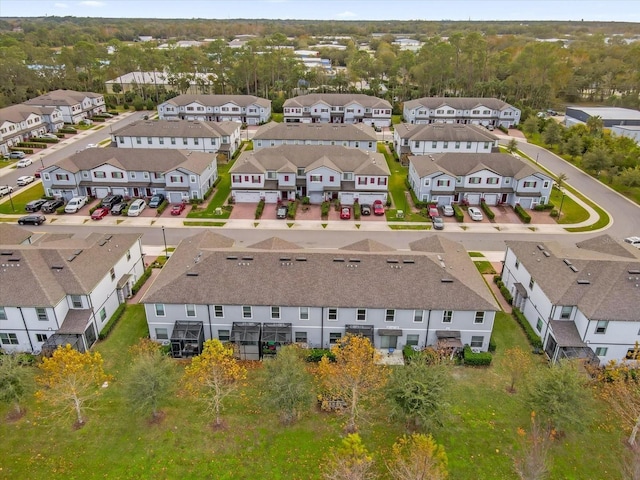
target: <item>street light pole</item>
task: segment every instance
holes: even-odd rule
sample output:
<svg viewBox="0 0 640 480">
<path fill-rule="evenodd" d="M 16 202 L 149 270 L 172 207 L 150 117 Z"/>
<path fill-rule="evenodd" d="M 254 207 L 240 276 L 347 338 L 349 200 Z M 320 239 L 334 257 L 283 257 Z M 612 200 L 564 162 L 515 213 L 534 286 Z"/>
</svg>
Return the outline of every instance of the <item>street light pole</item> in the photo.
<svg viewBox="0 0 640 480">
<path fill-rule="evenodd" d="M 169 257 L 168 254 L 167 243 L 166 241 L 165 228 L 166 227 L 162 226 L 162 231 L 164 243 L 165 251 L 165 258 L 167 261 Z"/>
<path fill-rule="evenodd" d="M 12 190 L 9 190 L 8 196 L 9 194 L 9 199 L 11 206 L 13 212 L 15 213 L 15 208 L 12 199 Z"/>
<path fill-rule="evenodd" d="M 43 156 L 41 153 L 40 157 L 41 165 L 44 170 L 44 168 Z"/>
<path fill-rule="evenodd" d="M 565 195 L 565 194 L 564 190 L 561 190 L 562 195 L 558 213 L 558 221 L 560 221 L 561 217 L 563 203 Z"/>
</svg>

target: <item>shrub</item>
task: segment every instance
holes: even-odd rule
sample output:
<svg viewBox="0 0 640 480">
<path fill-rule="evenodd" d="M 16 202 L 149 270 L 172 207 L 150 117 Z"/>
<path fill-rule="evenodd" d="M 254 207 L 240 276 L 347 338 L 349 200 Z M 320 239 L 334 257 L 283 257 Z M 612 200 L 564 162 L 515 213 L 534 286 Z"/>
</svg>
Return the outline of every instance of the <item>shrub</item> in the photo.
<svg viewBox="0 0 640 480">
<path fill-rule="evenodd" d="M 291 219 L 295 219 L 295 218 L 297 211 L 298 205 L 298 201 L 294 201 L 289 203 L 287 213 L 287 218 Z"/>
<path fill-rule="evenodd" d="M 392 203 L 391 196 L 389 196 L 391 195 L 387 196 L 386 205 L 386 207 L 391 207 Z"/>
<path fill-rule="evenodd" d="M 158 216 L 162 214 L 166 209 L 168 207 L 169 203 L 167 199 L 165 199 L 157 208 L 157 214 Z"/>
<path fill-rule="evenodd" d="M 361 216 L 361 210 L 359 202 L 355 202 L 353 206 L 354 218 L 355 220 L 359 220 Z"/>
<path fill-rule="evenodd" d="M 453 203 L 454 215 L 455 217 L 458 222 L 463 222 L 464 220 L 464 215 L 462 210 L 458 205 L 454 204 Z"/>
<path fill-rule="evenodd" d="M 94 213 L 96 209 L 100 208 L 101 204 L 100 202 L 99 204 L 95 206 L 90 208 L 89 213 L 90 215 Z"/>
<path fill-rule="evenodd" d="M 21 151 L 25 153 L 26 154 L 31 154 L 33 153 L 33 149 L 27 148 L 10 148 L 11 153 L 12 152 L 17 151 Z"/>
<path fill-rule="evenodd" d="M 505 127 L 501 125 L 500 126 L 499 124 L 498 129 L 502 131 L 503 133 L 508 134 L 508 129 Z"/>
<path fill-rule="evenodd" d="M 497 346 L 493 337 L 492 335 L 490 338 L 488 350 L 491 353 L 495 352 L 497 348 Z"/>
<path fill-rule="evenodd" d="M 115 116 L 119 115 L 119 112 L 115 110 L 110 110 L 106 113 L 112 114 L 111 115 Z"/>
<path fill-rule="evenodd" d="M 47 144 L 39 140 L 36 142 L 19 142 L 16 147 L 27 148 L 33 148 L 42 149 L 47 148 Z"/>
<path fill-rule="evenodd" d="M 324 201 L 321 205 L 321 215 L 322 219 L 324 219 L 328 218 L 328 216 L 330 209 L 330 202 L 326 201 Z"/>
<path fill-rule="evenodd" d="M 529 214 L 518 204 L 517 203 L 514 209 L 516 213 L 525 224 L 527 224 L 531 222 L 531 218 Z"/>
<path fill-rule="evenodd" d="M 519 309 L 515 308 L 513 310 L 513 315 L 516 320 L 522 328 L 531 346 L 537 349 L 542 350 L 542 342 L 539 336 L 533 329 L 526 318 Z"/>
<path fill-rule="evenodd" d="M 550 215 L 550 216 L 556 218 L 554 217 L 558 217 L 559 213 L 559 211 L 555 208 L 551 210 Z"/>
<path fill-rule="evenodd" d="M 65 212 L 65 206 L 63 205 L 56 210 L 56 214 L 59 215 L 63 215 Z"/>
<path fill-rule="evenodd" d="M 495 218 L 495 214 L 492 210 L 486 203 L 484 200 L 482 201 L 481 202 L 481 207 L 483 211 L 487 216 L 490 220 L 493 220 Z"/>
<path fill-rule="evenodd" d="M 265 204 L 265 200 L 261 198 L 257 205 L 255 213 L 255 219 L 260 219 L 263 213 L 264 208 Z"/>
<path fill-rule="evenodd" d="M 414 350 L 411 345 L 405 345 L 402 350 L 405 363 L 409 363 L 412 359 L 419 355 L 419 352 Z"/>
<path fill-rule="evenodd" d="M 77 130 L 74 128 L 65 127 L 58 130 L 61 133 L 69 134 L 73 134 L 77 133 Z"/>
<path fill-rule="evenodd" d="M 135 295 L 149 278 L 153 270 L 149 267 L 147 267 L 144 272 L 143 274 L 134 285 L 132 288 L 132 295 Z"/>
<path fill-rule="evenodd" d="M 306 196 L 301 199 L 301 203 L 304 205 L 309 205 L 310 203 L 310 198 L 307 196 Z"/>
<path fill-rule="evenodd" d="M 312 363 L 310 362 L 316 363 L 321 361 L 322 357 L 327 356 L 331 361 L 335 361 L 335 355 L 328 349 L 315 348 L 310 350 L 306 357 L 306 361 Z"/>
<path fill-rule="evenodd" d="M 487 366 L 491 364 L 492 358 L 491 353 L 487 352 L 473 353 L 469 345 L 465 345 L 463 355 L 465 365 L 476 366 Z"/>
<path fill-rule="evenodd" d="M 37 142 L 40 143 L 47 143 L 51 144 L 55 143 L 59 143 L 60 140 L 58 139 L 46 138 L 37 138 Z"/>
<path fill-rule="evenodd" d="M 124 312 L 126 307 L 126 303 L 121 303 L 117 308 L 114 313 L 106 324 L 102 330 L 99 335 L 99 339 L 103 340 L 107 338 L 110 332 L 115 326 L 122 316 Z"/>
</svg>

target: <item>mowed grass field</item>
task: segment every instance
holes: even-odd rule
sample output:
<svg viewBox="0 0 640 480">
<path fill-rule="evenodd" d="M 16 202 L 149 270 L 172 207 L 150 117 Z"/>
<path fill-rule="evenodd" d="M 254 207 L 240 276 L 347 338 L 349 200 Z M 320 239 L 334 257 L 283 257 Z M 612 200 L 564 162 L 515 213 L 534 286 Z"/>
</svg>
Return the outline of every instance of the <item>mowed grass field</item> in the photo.
<svg viewBox="0 0 640 480">
<path fill-rule="evenodd" d="M 314 410 L 293 427 L 281 427 L 275 415 L 262 409 L 262 392 L 255 385 L 260 365 L 250 369 L 248 379 L 223 413 L 226 429 L 213 431 L 210 418 L 203 416 L 201 406 L 182 394 L 176 383 L 176 393 L 164 407 L 165 417 L 161 423 L 153 424 L 133 410 L 124 397 L 120 380 L 126 375 L 131 359 L 127 348 L 148 333 L 142 307 L 135 305 L 129 307 L 110 337 L 95 347 L 105 358 L 105 370 L 115 378 L 88 414 L 87 424 L 79 430 L 73 429 L 70 421 L 60 422 L 44 416 L 44 408 L 30 397 L 26 404 L 28 414 L 14 423 L 4 421 L 10 406 L 3 405 L 0 410 L 0 478 L 15 479 L 230 479 L 320 479 L 326 453 L 341 441 L 343 417 Z M 451 383 L 443 425 L 430 432 L 447 451 L 451 479 L 514 479 L 513 458 L 521 448 L 517 427 L 528 428 L 530 413 L 521 384 L 515 394 L 508 394 L 508 366 L 503 361 L 504 350 L 516 345 L 530 350 L 518 325 L 508 315 L 499 313 L 494 330 L 494 338 L 498 347 L 490 368 L 450 367 Z M 568 433 L 551 447 L 551 479 L 620 479 L 620 464 L 623 457 L 622 434 L 605 414 L 604 406 L 592 412 L 586 431 Z M 359 430 L 364 444 L 373 454 L 381 473 L 393 443 L 404 431 L 403 426 L 389 420 L 385 403 L 380 401 Z M 534 356 L 537 368 L 547 368 L 541 356 Z M 176 374 L 180 373 L 186 363 L 175 360 Z"/>
</svg>

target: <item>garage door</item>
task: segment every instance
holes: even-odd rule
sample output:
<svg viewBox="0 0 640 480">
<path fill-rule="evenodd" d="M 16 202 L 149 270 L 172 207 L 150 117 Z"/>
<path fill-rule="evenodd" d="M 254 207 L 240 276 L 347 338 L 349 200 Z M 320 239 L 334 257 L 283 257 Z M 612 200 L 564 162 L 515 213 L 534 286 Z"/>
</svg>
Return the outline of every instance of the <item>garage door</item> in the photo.
<svg viewBox="0 0 640 480">
<path fill-rule="evenodd" d="M 452 203 L 453 199 L 453 197 L 451 196 L 438 196 L 437 199 L 437 205 L 440 206 L 450 205 Z"/>
<path fill-rule="evenodd" d="M 235 201 L 239 203 L 258 203 L 260 200 L 260 192 L 247 192 L 237 191 L 235 194 Z"/>
<path fill-rule="evenodd" d="M 492 206 L 493 206 L 497 205 L 498 199 L 498 194 L 485 194 L 484 199 L 486 204 Z"/>
<path fill-rule="evenodd" d="M 109 195 L 109 189 L 105 187 L 106 188 L 95 188 L 95 192 L 96 198 L 103 198 Z"/>
<path fill-rule="evenodd" d="M 384 194 L 360 194 L 359 197 L 359 203 L 362 205 L 368 204 L 371 205 L 377 200 L 379 200 L 383 202 L 383 204 L 386 203 L 386 195 Z"/>
<path fill-rule="evenodd" d="M 265 203 L 277 203 L 278 201 L 278 192 L 266 192 L 265 195 Z"/>
<path fill-rule="evenodd" d="M 182 201 L 182 193 L 180 192 L 169 192 L 168 197 L 169 203 L 181 203 Z"/>
<path fill-rule="evenodd" d="M 354 202 L 354 194 L 352 193 L 346 193 L 342 192 L 344 193 L 340 193 L 339 198 L 341 204 L 348 205 L 352 205 Z"/>
<path fill-rule="evenodd" d="M 113 195 L 117 195 L 128 196 L 127 189 L 125 188 L 119 187 L 121 188 L 112 188 L 112 193 Z"/>
<path fill-rule="evenodd" d="M 532 204 L 532 198 L 520 198 L 519 202 L 521 207 L 526 210 L 526 209 L 530 209 Z"/>
<path fill-rule="evenodd" d="M 467 197 L 467 201 L 469 205 L 479 205 L 480 203 L 480 194 L 468 194 Z"/>
<path fill-rule="evenodd" d="M 309 196 L 309 200 L 311 204 L 315 204 L 317 205 L 322 203 L 324 199 L 324 194 L 321 192 L 310 192 Z"/>
</svg>

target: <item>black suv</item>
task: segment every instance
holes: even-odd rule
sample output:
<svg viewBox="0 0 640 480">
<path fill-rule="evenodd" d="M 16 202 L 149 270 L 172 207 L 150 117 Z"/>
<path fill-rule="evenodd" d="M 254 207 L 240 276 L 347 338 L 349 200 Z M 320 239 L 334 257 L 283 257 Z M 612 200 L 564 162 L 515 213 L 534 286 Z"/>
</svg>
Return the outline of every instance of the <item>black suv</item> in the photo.
<svg viewBox="0 0 640 480">
<path fill-rule="evenodd" d="M 64 201 L 60 199 L 53 199 L 55 200 L 50 200 L 44 203 L 41 207 L 41 211 L 47 213 L 52 213 L 56 211 L 60 207 L 64 206 Z"/>
<path fill-rule="evenodd" d="M 38 199 L 28 202 L 25 206 L 25 210 L 28 212 L 36 212 L 40 210 L 41 208 L 47 201 L 46 199 Z"/>
<path fill-rule="evenodd" d="M 105 197 L 104 197 L 101 202 L 101 206 L 105 208 L 110 209 L 115 205 L 122 202 L 123 200 L 123 196 L 121 195 L 110 195 Z"/>
<path fill-rule="evenodd" d="M 123 210 L 128 207 L 128 203 L 123 201 L 122 202 L 115 204 L 110 210 L 111 214 L 114 215 L 121 215 Z"/>
</svg>

